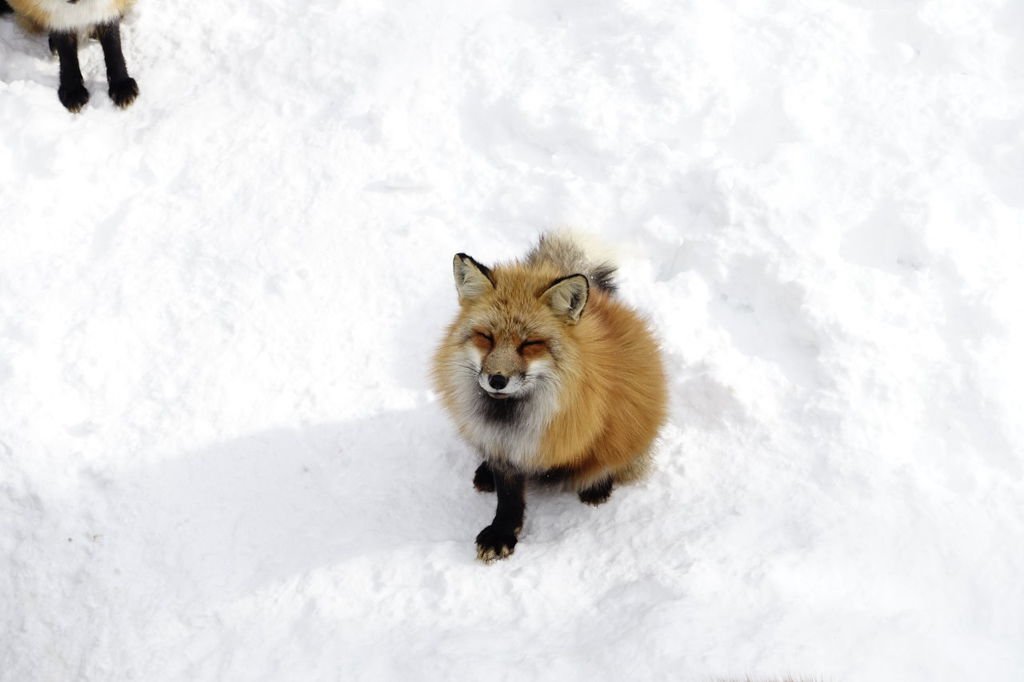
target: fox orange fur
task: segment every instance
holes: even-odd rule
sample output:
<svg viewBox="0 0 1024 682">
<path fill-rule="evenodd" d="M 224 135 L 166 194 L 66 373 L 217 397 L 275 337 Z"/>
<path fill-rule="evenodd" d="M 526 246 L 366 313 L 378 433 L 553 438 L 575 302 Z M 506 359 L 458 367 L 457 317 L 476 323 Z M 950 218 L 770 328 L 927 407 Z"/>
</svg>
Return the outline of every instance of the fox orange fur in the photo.
<svg viewBox="0 0 1024 682">
<path fill-rule="evenodd" d="M 455 257 L 453 266 L 461 308 L 434 357 L 434 380 L 442 400 L 466 440 L 479 451 L 483 459 L 474 481 L 479 489 L 498 491 L 496 520 L 477 537 L 478 556 L 487 561 L 512 554 L 522 522 L 525 478 L 567 481 L 585 502 L 596 504 L 608 499 L 613 483 L 632 479 L 644 470 L 653 442 L 666 415 L 666 385 L 659 347 L 641 316 L 615 298 L 611 266 L 592 263 L 573 239 L 563 236 L 545 236 L 524 260 L 488 268 L 462 253 Z"/>
</svg>

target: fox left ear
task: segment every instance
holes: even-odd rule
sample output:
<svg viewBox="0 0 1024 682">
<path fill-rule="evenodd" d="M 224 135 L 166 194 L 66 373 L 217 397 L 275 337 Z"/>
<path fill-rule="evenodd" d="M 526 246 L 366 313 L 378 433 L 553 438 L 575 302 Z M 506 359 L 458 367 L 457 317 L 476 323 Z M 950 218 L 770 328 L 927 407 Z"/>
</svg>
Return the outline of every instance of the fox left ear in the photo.
<svg viewBox="0 0 1024 682">
<path fill-rule="evenodd" d="M 494 286 L 493 278 L 490 269 L 482 265 L 469 256 L 463 253 L 458 253 L 453 260 L 453 272 L 460 302 L 475 298 Z"/>
<path fill-rule="evenodd" d="M 589 297 L 589 282 L 583 274 L 577 274 L 555 280 L 541 296 L 541 300 L 545 302 L 558 316 L 563 318 L 568 324 L 576 324 L 579 320 Z"/>
</svg>

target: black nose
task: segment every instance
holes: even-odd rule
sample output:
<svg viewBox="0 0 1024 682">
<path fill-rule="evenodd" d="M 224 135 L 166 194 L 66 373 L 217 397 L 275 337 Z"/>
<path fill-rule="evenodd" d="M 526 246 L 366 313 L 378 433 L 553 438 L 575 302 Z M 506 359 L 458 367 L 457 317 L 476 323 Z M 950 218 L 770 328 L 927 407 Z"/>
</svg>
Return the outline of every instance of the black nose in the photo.
<svg viewBox="0 0 1024 682">
<path fill-rule="evenodd" d="M 508 378 L 502 375 L 498 374 L 493 374 L 488 377 L 488 382 L 490 386 L 496 390 L 500 390 L 504 388 L 508 383 Z"/>
</svg>

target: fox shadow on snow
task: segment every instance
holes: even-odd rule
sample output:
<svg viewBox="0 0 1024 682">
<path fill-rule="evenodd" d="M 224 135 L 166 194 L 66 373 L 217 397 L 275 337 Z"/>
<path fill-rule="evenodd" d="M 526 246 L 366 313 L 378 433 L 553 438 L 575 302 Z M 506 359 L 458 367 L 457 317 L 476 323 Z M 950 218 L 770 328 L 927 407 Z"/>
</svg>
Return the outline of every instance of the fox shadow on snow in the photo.
<svg viewBox="0 0 1024 682">
<path fill-rule="evenodd" d="M 494 497 L 474 492 L 471 482 L 476 460 L 449 428 L 439 407 L 431 405 L 340 424 L 322 424 L 296 429 L 273 429 L 218 444 L 179 458 L 137 470 L 125 483 L 126 504 L 133 511 L 126 541 L 143 547 L 152 569 L 186 574 L 212 590 L 245 590 L 340 562 L 381 554 L 409 560 L 428 551 L 442 551 L 455 563 L 475 562 L 474 537 L 493 515 Z"/>
</svg>

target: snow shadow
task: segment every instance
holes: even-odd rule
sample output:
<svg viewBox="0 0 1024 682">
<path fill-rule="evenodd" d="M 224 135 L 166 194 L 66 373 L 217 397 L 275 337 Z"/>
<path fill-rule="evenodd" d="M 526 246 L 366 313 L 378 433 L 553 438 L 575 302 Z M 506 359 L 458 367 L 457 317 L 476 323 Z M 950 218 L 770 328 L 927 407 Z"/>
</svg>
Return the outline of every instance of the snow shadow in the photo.
<svg viewBox="0 0 1024 682">
<path fill-rule="evenodd" d="M 471 493 L 472 457 L 457 444 L 438 410 L 430 406 L 413 411 L 391 412 L 368 419 L 290 429 L 273 429 L 217 444 L 197 452 L 137 471 L 124 485 L 133 520 L 124 527 L 122 553 L 143 552 L 146 568 L 177 582 L 184 578 L 200 592 L 226 596 L 251 591 L 266 583 L 308 573 L 314 569 L 382 553 L 435 551 L 446 543 L 454 561 L 473 562 L 472 539 L 492 509 L 493 501 Z"/>
<path fill-rule="evenodd" d="M 31 34 L 18 25 L 12 14 L 1 14 L 0 19 L 0 80 L 7 82 L 26 80 L 55 87 L 58 79 L 57 60 L 49 51 L 46 36 Z M 44 63 L 52 65 L 52 76 L 44 71 L 40 66 Z"/>
</svg>

